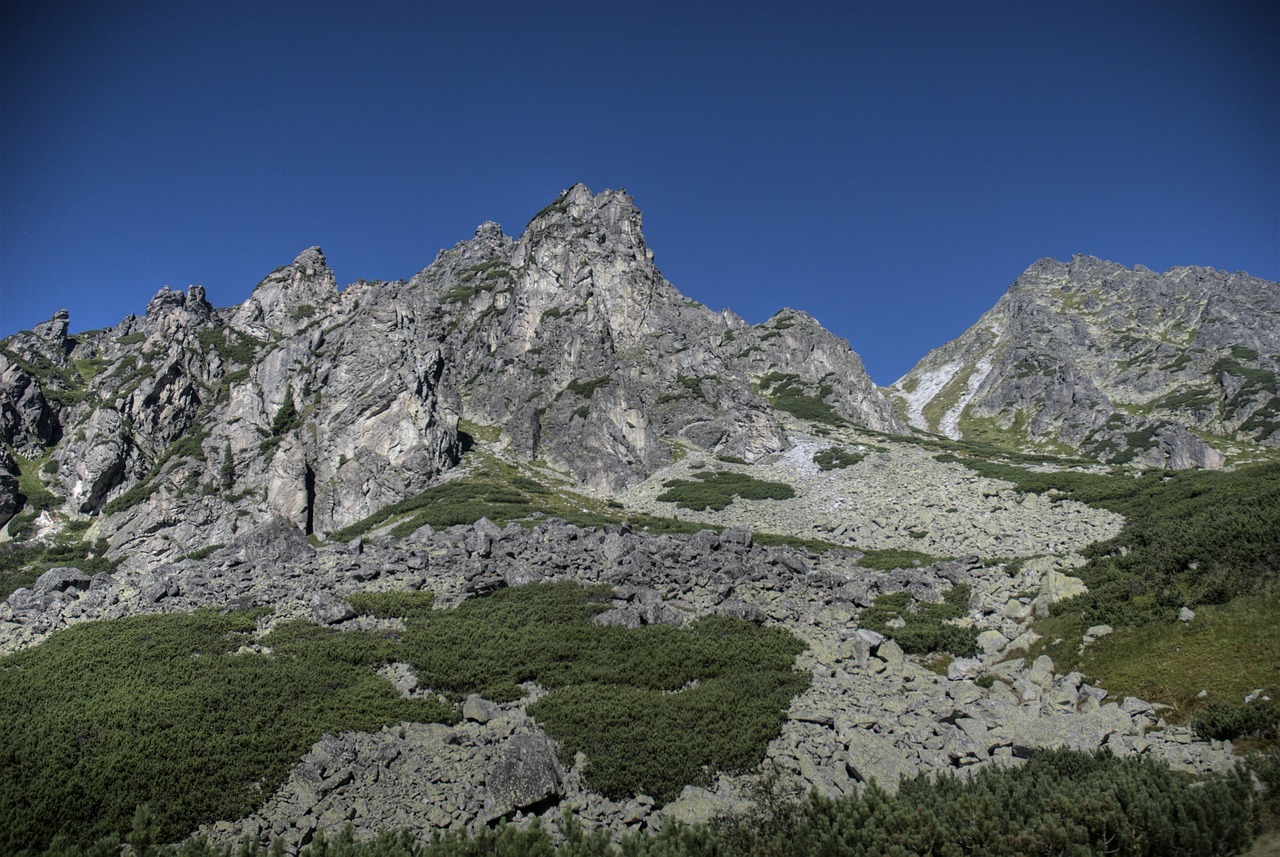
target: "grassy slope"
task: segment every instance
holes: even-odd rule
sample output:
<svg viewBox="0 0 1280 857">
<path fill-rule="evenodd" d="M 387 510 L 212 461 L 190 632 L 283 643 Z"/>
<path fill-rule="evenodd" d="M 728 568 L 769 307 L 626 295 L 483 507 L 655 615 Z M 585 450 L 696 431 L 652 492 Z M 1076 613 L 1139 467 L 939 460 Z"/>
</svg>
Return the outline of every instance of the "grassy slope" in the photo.
<svg viewBox="0 0 1280 857">
<path fill-rule="evenodd" d="M 263 639 L 271 654 L 239 651 L 256 629 L 253 614 L 223 615 L 210 611 L 86 623 L 60 632 L 38 646 L 0 659 L 0 853 L 40 852 L 58 834 L 84 845 L 127 828 L 137 805 L 150 802 L 165 842 L 183 836 L 199 823 L 246 815 L 278 786 L 305 750 L 324 733 L 372 729 L 404 720 L 454 722 L 460 700 L 473 691 L 501 700 L 522 697 L 518 682 L 534 681 L 551 691 L 529 708 L 572 758 L 581 749 L 590 761 L 585 777 L 601 792 L 621 797 L 644 792 L 663 802 L 716 770 L 746 770 L 760 762 L 768 741 L 778 733 L 791 699 L 810 679 L 791 667 L 803 644 L 786 632 L 717 616 L 684 629 L 662 626 L 633 629 L 592 624 L 610 590 L 568 584 L 536 584 L 470 600 L 450 611 L 429 611 L 430 593 L 378 593 L 352 599 L 360 609 L 377 615 L 406 617 L 407 630 L 400 635 L 334 630 L 303 621 L 284 623 Z M 426 684 L 446 693 L 448 700 L 405 700 L 372 667 L 392 661 L 408 661 Z"/>
<path fill-rule="evenodd" d="M 1280 464 L 1259 465 L 1229 473 L 1197 471 L 1147 473 L 1140 477 L 1071 473 L 1039 473 L 962 456 L 959 460 L 981 473 L 1014 482 L 1021 490 L 1053 493 L 1125 514 L 1128 524 L 1119 536 L 1088 549 L 1089 564 L 1078 572 L 1091 591 L 1058 606 L 1053 615 L 1036 626 L 1045 639 L 1032 653 L 1048 652 L 1060 669 L 1080 669 L 1118 695 L 1135 695 L 1173 705 L 1181 716 L 1189 716 L 1202 689 L 1213 697 L 1237 701 L 1252 688 L 1280 691 L 1280 601 L 1276 585 L 1280 567 Z M 1117 629 L 1080 654 L 1080 638 L 1089 626 L 1106 623 Z M 1176 620 L 1182 606 L 1195 608 L 1196 620 L 1188 624 Z"/>
</svg>

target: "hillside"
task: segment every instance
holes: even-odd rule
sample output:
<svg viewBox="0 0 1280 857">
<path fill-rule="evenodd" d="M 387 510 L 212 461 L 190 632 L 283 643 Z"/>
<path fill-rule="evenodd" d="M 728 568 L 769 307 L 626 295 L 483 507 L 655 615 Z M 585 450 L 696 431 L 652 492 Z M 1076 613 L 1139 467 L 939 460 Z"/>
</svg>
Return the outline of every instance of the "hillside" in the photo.
<svg viewBox="0 0 1280 857">
<path fill-rule="evenodd" d="M 1130 270 L 1087 257 L 1035 263 L 970 331 L 929 354 L 891 390 L 876 389 L 850 345 L 795 308 L 755 325 L 687 299 L 659 273 L 628 195 L 575 185 L 534 216 L 518 238 L 487 222 L 407 281 L 358 281 L 340 289 L 319 247 L 266 275 L 241 306 L 214 309 L 199 286 L 161 293 L 114 328 L 71 334 L 68 311 L 0 343 L 0 852 L 36 854 L 117 841 L 132 825 L 167 842 L 278 843 L 290 853 L 351 826 L 355 839 L 398 830 L 421 850 L 433 835 L 507 837 L 513 854 L 572 817 L 599 850 L 630 836 L 630 853 L 738 853 L 750 847 L 822 849 L 831 829 L 882 852 L 927 814 L 930 841 L 987 853 L 1021 853 L 1071 841 L 1098 853 L 1124 831 L 1127 853 L 1235 853 L 1272 810 L 1233 769 L 1245 750 L 1272 747 L 1278 726 L 1280 480 L 1276 402 L 1278 284 L 1204 269 Z M 990 822 L 956 834 L 943 821 L 979 799 Z M 1279 789 L 1274 756 L 1254 771 Z"/>
<path fill-rule="evenodd" d="M 1080 451 L 1107 463 L 1138 463 L 1161 468 L 1222 467 L 1225 461 L 1248 461 L 1262 448 L 1280 447 L 1280 402 L 1276 372 L 1280 366 L 1280 288 L 1270 281 L 1203 268 L 1174 268 L 1161 275 L 1140 266 L 1132 270 L 1088 256 L 1074 256 L 1067 264 L 1046 258 L 1027 269 L 991 309 L 957 339 L 929 353 L 889 390 L 911 426 L 950 437 L 986 441 L 1002 446 L 1065 453 Z"/>
</svg>

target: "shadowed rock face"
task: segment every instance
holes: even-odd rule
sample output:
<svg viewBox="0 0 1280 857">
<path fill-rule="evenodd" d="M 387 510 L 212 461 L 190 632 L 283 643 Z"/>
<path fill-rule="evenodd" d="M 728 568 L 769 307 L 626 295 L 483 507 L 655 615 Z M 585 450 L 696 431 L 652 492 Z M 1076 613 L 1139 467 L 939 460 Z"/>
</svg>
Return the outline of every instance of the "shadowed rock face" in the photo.
<svg viewBox="0 0 1280 857">
<path fill-rule="evenodd" d="M 1047 441 L 1094 454 L 1106 461 L 1131 461 L 1174 468 L 1222 466 L 1223 457 L 1215 446 L 1228 439 L 1280 445 L 1280 401 L 1276 395 L 1276 361 L 1280 351 L 1280 287 L 1275 282 L 1203 268 L 1173 268 L 1161 275 L 1140 266 L 1131 269 L 1085 255 L 1066 263 L 1043 259 L 1024 272 L 992 309 L 957 339 L 927 355 L 891 389 L 913 426 L 957 437 Z"/>
</svg>

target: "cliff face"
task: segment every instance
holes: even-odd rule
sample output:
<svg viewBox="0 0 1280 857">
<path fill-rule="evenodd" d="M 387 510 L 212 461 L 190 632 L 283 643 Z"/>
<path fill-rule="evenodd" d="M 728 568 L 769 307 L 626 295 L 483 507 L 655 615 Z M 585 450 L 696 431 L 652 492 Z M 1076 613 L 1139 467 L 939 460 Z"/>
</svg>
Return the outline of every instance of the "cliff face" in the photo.
<svg viewBox="0 0 1280 857">
<path fill-rule="evenodd" d="M 41 491 L 41 505 L 71 515 L 92 515 L 114 554 L 142 563 L 172 560 L 278 517 L 320 537 L 421 492 L 457 464 L 467 437 L 458 430 L 462 418 L 496 431 L 506 454 L 557 468 L 591 491 L 613 496 L 650 476 L 690 449 L 754 463 L 789 448 L 786 421 L 799 417 L 819 427 L 847 423 L 894 434 L 915 428 L 1014 447 L 1089 454 L 1105 462 L 1176 467 L 1220 467 L 1224 452 L 1279 444 L 1280 286 L 1244 275 L 1187 267 L 1160 274 L 1080 256 L 1068 263 L 1037 261 L 966 334 L 929 354 L 885 395 L 872 384 L 855 352 L 803 312 L 787 309 L 758 326 L 687 299 L 659 273 L 641 232 L 641 215 L 626 193 L 573 186 L 535 216 L 518 239 L 487 222 L 408 281 L 355 283 L 341 290 L 319 247 L 266 275 L 243 305 L 215 310 L 200 286 L 158 292 L 145 311 L 108 329 L 70 336 L 68 311 L 0 343 L 0 426 L 7 453 L 0 461 L 0 524 Z"/>
<path fill-rule="evenodd" d="M 959 338 L 928 354 L 889 390 L 912 426 L 948 436 L 1084 452 L 1110 462 L 1135 462 L 1175 468 L 1222 466 L 1222 448 L 1238 443 L 1280 446 L 1280 410 L 1276 373 L 1280 358 L 1280 285 L 1245 275 L 1189 267 L 1158 274 L 1140 266 L 1132 269 L 1086 256 L 1077 256 L 1067 263 L 1042 259 L 1022 274 L 999 301 Z"/>
<path fill-rule="evenodd" d="M 420 492 L 459 461 L 459 418 L 497 427 L 509 451 L 520 457 L 545 461 L 598 492 L 615 493 L 670 463 L 683 445 L 754 461 L 789 446 L 777 409 L 798 397 L 828 416 L 883 430 L 903 429 L 849 347 L 802 313 L 786 312 L 755 328 L 731 313 L 716 313 L 681 295 L 658 271 L 642 234 L 640 213 L 621 190 L 594 194 L 577 184 L 534 217 L 518 240 L 488 222 L 409 281 L 354 283 L 341 292 L 320 248 L 311 248 L 267 276 L 241 306 L 214 310 L 201 287 L 157 293 L 142 317 L 130 316 L 113 328 L 70 337 L 65 310 L 32 332 L 8 338 L 0 351 L 0 412 L 5 442 L 32 463 L 67 513 L 99 515 L 114 552 L 148 560 L 172 559 L 278 516 L 309 534 L 330 532 Z M 7 505 L 22 504 L 16 488 Z"/>
<path fill-rule="evenodd" d="M 716 313 L 682 295 L 657 271 L 640 230 L 640 214 L 626 193 L 609 190 L 595 196 L 578 184 L 533 218 L 518 242 L 505 238 L 494 224 L 484 224 L 473 239 L 446 251 L 408 286 L 438 296 L 452 356 L 446 382 L 460 391 L 468 417 L 498 426 L 521 454 L 567 469 L 591 488 L 613 493 L 672 461 L 673 444 L 685 444 L 754 461 L 788 446 L 775 414 L 758 383 L 772 371 L 790 372 L 796 363 L 813 387 L 829 376 L 828 402 L 851 421 L 880 429 L 897 423 L 848 344 L 831 336 L 811 320 L 788 331 L 784 339 L 768 324 L 756 329 L 731 313 Z"/>
</svg>

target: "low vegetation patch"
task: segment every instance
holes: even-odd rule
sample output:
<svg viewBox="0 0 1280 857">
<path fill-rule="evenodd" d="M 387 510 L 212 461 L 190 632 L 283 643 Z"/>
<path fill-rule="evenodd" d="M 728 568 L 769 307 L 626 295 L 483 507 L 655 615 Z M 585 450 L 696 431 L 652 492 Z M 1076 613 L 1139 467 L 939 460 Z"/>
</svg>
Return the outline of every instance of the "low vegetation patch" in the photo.
<svg viewBox="0 0 1280 857">
<path fill-rule="evenodd" d="M 591 399 L 596 390 L 611 383 L 611 378 L 607 376 L 604 376 L 589 380 L 582 380 L 576 379 L 569 382 L 566 387 L 565 391 L 586 399 Z"/>
<path fill-rule="evenodd" d="M 1207 701 L 1239 703 L 1254 689 L 1262 688 L 1277 698 L 1280 688 L 1276 667 L 1280 662 L 1280 599 L 1267 595 L 1238 597 L 1227 604 L 1198 607 L 1193 622 L 1154 622 L 1136 626 L 1117 626 L 1115 632 L 1089 645 L 1082 656 L 1078 651 L 1081 637 L 1090 624 L 1076 611 L 1061 612 L 1037 623 L 1037 629 L 1046 639 L 1035 651 L 1049 654 L 1061 670 L 1076 669 L 1099 678 L 1115 697 L 1134 696 L 1175 706 L 1174 717 L 1188 717 Z"/>
<path fill-rule="evenodd" d="M 798 375 L 773 372 L 763 377 L 759 383 L 760 391 L 767 395 L 775 408 L 788 412 L 801 419 L 833 426 L 842 426 L 848 424 L 824 399 L 834 391 L 830 384 L 818 384 L 816 394 L 809 394 Z"/>
<path fill-rule="evenodd" d="M 962 463 L 987 476 L 1011 481 L 1020 491 L 1050 494 L 1118 512 L 1126 517 L 1126 528 L 1116 537 L 1086 549 L 1090 562 L 1078 572 L 1091 592 L 1064 604 L 1063 610 L 1080 611 L 1091 624 L 1138 624 L 1173 620 L 1181 607 L 1226 603 L 1234 598 L 1272 590 L 1280 573 L 1280 464 L 1265 464 L 1229 472 L 1201 471 L 1152 471 L 1135 478 L 1071 472 L 1032 472 L 1019 467 L 961 458 Z"/>
<path fill-rule="evenodd" d="M 82 538 L 89 521 L 70 524 L 50 542 L 40 542 L 24 538 L 20 532 L 16 538 L 0 545 L 0 599 L 6 599 L 17 587 L 31 587 L 43 573 L 54 567 L 73 566 L 90 575 L 114 570 L 119 561 L 106 560 L 105 556 L 108 546 L 105 540 L 90 542 Z M 10 524 L 11 532 L 15 523 L 28 523 L 20 519 Z"/>
<path fill-rule="evenodd" d="M 718 511 L 725 509 L 737 498 L 752 500 L 785 500 L 795 496 L 794 488 L 784 483 L 760 480 L 746 474 L 726 471 L 696 473 L 695 480 L 674 479 L 664 482 L 665 492 L 656 498 L 660 501 L 674 503 L 679 507 L 697 511 L 712 509 Z"/>
<path fill-rule="evenodd" d="M 833 446 L 813 454 L 812 460 L 823 471 L 827 471 L 846 468 L 860 462 L 866 457 L 864 453 L 856 452 L 841 447 Z"/>
<path fill-rule="evenodd" d="M 14 452 L 13 457 L 19 469 L 18 478 L 19 492 L 24 498 L 24 505 L 35 510 L 55 509 L 61 502 L 58 497 L 48 490 L 39 473 L 48 466 L 52 459 L 47 456 L 34 459 L 27 459 Z"/>
<path fill-rule="evenodd" d="M 791 666 L 803 644 L 785 632 L 725 618 L 706 618 L 683 630 L 664 625 L 630 629 L 591 623 L 611 593 L 607 587 L 584 588 L 571 583 L 532 585 L 470 600 L 450 611 L 432 611 L 430 593 L 370 593 L 352 599 L 365 614 L 404 617 L 407 629 L 398 636 L 330 629 L 305 621 L 286 622 L 262 640 L 272 653 L 240 653 L 257 626 L 253 613 L 146 616 L 76 625 L 31 649 L 0 659 L 0 853 L 39 853 L 57 837 L 84 847 L 127 828 L 138 804 L 150 804 L 160 841 L 175 841 L 201 822 L 244 816 L 277 788 L 303 753 L 324 733 L 374 729 L 403 720 L 456 722 L 458 701 L 476 691 L 498 701 L 518 698 L 529 680 L 551 691 L 528 709 L 564 747 L 567 760 L 579 751 L 586 753 L 588 783 L 614 797 L 644 793 L 668 801 L 687 783 L 704 782 L 720 770 L 744 771 L 758 764 L 783 722 L 791 697 L 805 688 L 809 677 Z M 389 661 L 411 662 L 423 683 L 444 693 L 449 700 L 405 700 L 373 668 Z"/>
<path fill-rule="evenodd" d="M 899 568 L 912 568 L 926 566 L 948 558 L 934 556 L 926 553 L 900 549 L 867 549 L 858 563 L 861 567 L 887 571 Z"/>
<path fill-rule="evenodd" d="M 952 625 L 949 620 L 960 618 L 967 612 L 972 590 L 966 583 L 954 586 L 944 594 L 942 603 L 912 603 L 912 596 L 906 592 L 887 593 L 879 597 L 873 606 L 862 611 L 858 621 L 861 626 L 893 638 L 906 653 L 923 655 L 938 652 L 948 652 L 956 656 L 967 657 L 977 653 L 977 628 Z"/>
<path fill-rule="evenodd" d="M 1098 678 L 1108 689 L 1174 705 L 1182 717 L 1190 716 L 1203 702 L 1196 700 L 1200 690 L 1209 690 L 1209 699 L 1239 700 L 1252 688 L 1278 689 L 1274 665 L 1280 661 L 1280 645 L 1274 630 L 1280 620 L 1277 576 L 1280 572 L 1280 464 L 1263 464 L 1232 471 L 1151 471 L 1136 477 L 1069 472 L 1035 472 L 1009 465 L 959 457 L 960 462 L 986 476 L 1012 481 L 1019 490 L 1083 502 L 1123 514 L 1127 523 L 1120 534 L 1083 551 L 1090 562 L 1075 572 L 1090 589 L 1088 593 L 1055 606 L 1054 614 L 1036 627 L 1045 638 L 1034 651 L 1049 653 L 1062 670 L 1079 669 Z M 1097 624 L 1111 624 L 1117 631 L 1078 653 L 1083 630 Z M 1193 607 L 1197 618 L 1187 624 L 1176 620 L 1181 607 Z"/>
<path fill-rule="evenodd" d="M 414 666 L 422 683 L 459 699 L 472 691 L 499 702 L 521 697 L 520 682 L 532 681 L 552 691 L 527 709 L 562 746 L 566 760 L 580 751 L 588 756 L 587 782 L 599 792 L 617 799 L 644 792 L 662 803 L 675 797 L 686 783 L 704 783 L 714 770 L 746 771 L 761 762 L 766 744 L 779 731 L 791 698 L 807 686 L 809 677 L 791 667 L 803 644 L 787 633 L 721 617 L 707 617 L 684 629 L 654 625 L 633 629 L 592 624 L 592 617 L 607 608 L 608 587 L 583 588 L 573 583 L 532 585 L 498 592 L 409 624 L 401 657 Z"/>
<path fill-rule="evenodd" d="M 252 364 L 257 358 L 258 354 L 268 343 L 228 326 L 223 328 L 207 328 L 199 332 L 199 341 L 205 352 L 216 351 L 226 364 L 246 366 Z"/>
<path fill-rule="evenodd" d="M 1191 726 L 1198 736 L 1206 740 L 1232 740 L 1244 738 L 1276 739 L 1280 730 L 1280 709 L 1269 697 L 1241 703 L 1218 701 L 1211 702 L 1198 711 L 1191 721 Z"/>
<path fill-rule="evenodd" d="M 1066 750 L 1041 751 L 1020 768 L 989 767 L 968 778 L 918 776 L 903 781 L 895 795 L 873 785 L 858 793 L 832 799 L 813 794 L 796 799 L 776 784 L 767 785 L 755 811 L 702 826 L 667 822 L 658 833 L 629 832 L 615 845 L 605 829 L 588 831 L 571 818 L 552 831 L 536 823 L 525 829 L 505 824 L 473 834 L 451 833 L 421 844 L 409 831 L 385 833 L 374 841 L 357 842 L 351 827 L 337 833 L 318 831 L 315 841 L 300 852 L 305 857 L 480 857 L 484 855 L 536 855 L 540 857 L 715 857 L 721 855 L 820 857 L 831 855 L 983 854 L 992 857 L 1019 857 L 1030 854 L 1108 855 L 1123 857 L 1211 857 L 1242 852 L 1254 837 L 1256 819 L 1267 817 L 1275 793 L 1255 794 L 1248 774 L 1242 771 L 1198 781 L 1151 760 L 1117 759 L 1105 751 L 1092 755 Z M 160 842 L 150 814 L 143 808 L 126 840 L 131 843 Z M 1254 758 L 1250 768 L 1264 783 L 1277 784 L 1280 756 Z M 198 842 L 183 847 L 185 857 L 212 857 L 229 853 Z M 264 857 L 268 851 L 251 847 L 243 857 Z M 172 855 L 176 850 L 161 846 L 145 854 Z"/>
<path fill-rule="evenodd" d="M 500 525 L 527 518 L 538 511 L 538 504 L 531 493 L 510 491 L 506 482 L 491 473 L 481 473 L 471 478 L 455 480 L 432 486 L 420 494 L 387 506 L 359 521 L 330 534 L 330 540 L 349 541 L 389 522 L 396 521 L 392 532 L 398 536 L 408 535 L 426 524 L 439 529 L 460 524 L 470 524 L 484 517 Z"/>
<path fill-rule="evenodd" d="M 707 524 L 628 511 L 615 501 L 601 502 L 559 487 L 552 487 L 527 476 L 509 464 L 479 452 L 480 465 L 468 477 L 434 485 L 418 495 L 388 506 L 353 524 L 329 534 L 328 539 L 348 541 L 390 524 L 390 532 L 399 537 L 410 534 L 425 524 L 438 528 L 472 524 L 484 517 L 500 525 L 515 522 L 529 527 L 544 519 L 557 519 L 582 527 L 600 527 L 625 523 L 650 534 L 691 534 L 708 528 Z M 487 433 L 497 431 L 488 426 L 470 426 L 476 429 L 473 441 L 488 441 Z"/>
<path fill-rule="evenodd" d="M 272 657 L 235 654 L 256 626 L 251 614 L 222 615 L 203 610 L 194 614 L 149 616 L 81 624 L 56 634 L 40 645 L 0 660 L 0 852 L 11 854 L 43 849 L 58 834 L 84 845 L 127 827 L 137 805 L 148 802 L 157 810 L 163 842 L 181 838 L 199 822 L 248 814 L 283 781 L 292 765 L 325 732 L 376 728 L 405 719 L 446 720 L 456 717 L 451 707 L 432 701 L 405 700 L 369 667 L 390 655 L 389 642 L 369 636 L 341 634 L 306 623 L 290 624 L 265 641 L 276 649 Z"/>
</svg>

